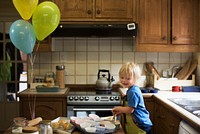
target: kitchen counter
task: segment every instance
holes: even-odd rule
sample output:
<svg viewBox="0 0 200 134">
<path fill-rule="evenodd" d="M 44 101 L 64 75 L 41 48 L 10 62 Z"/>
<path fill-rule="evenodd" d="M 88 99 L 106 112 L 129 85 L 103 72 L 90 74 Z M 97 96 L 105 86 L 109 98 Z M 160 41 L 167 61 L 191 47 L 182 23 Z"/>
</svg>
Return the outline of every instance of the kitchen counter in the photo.
<svg viewBox="0 0 200 134">
<path fill-rule="evenodd" d="M 200 118 L 199 118 L 188 111 L 186 110 L 174 103 L 167 99 L 172 98 L 200 98 L 200 93 L 198 92 L 175 92 L 163 90 L 162 92 L 162 90 L 157 93 L 143 93 L 143 97 L 146 98 L 153 98 L 154 101 L 160 101 L 162 104 L 163 105 L 179 115 L 181 119 L 186 121 L 186 122 L 200 131 Z M 119 90 L 119 91 L 123 96 L 125 92 L 126 94 L 126 89 L 123 89 L 123 88 Z"/>
<path fill-rule="evenodd" d="M 160 91 L 162 92 L 156 93 L 158 94 L 153 94 L 152 96 L 155 101 L 159 101 L 164 105 L 174 112 L 176 112 L 182 120 L 185 120 L 186 122 L 200 131 L 200 118 L 199 118 L 188 111 L 186 110 L 174 103 L 167 99 L 172 98 L 200 98 L 200 93 L 194 92 L 164 92 Z"/>
<path fill-rule="evenodd" d="M 38 91 L 34 88 L 31 88 L 27 89 L 23 91 L 18 93 L 17 96 L 23 97 L 29 95 L 37 95 L 37 97 L 46 97 L 44 96 L 52 97 L 56 97 L 61 96 L 62 97 L 66 97 L 69 91 L 69 88 L 60 89 L 56 92 L 50 92 L 52 91 L 48 92 L 36 92 Z"/>
</svg>

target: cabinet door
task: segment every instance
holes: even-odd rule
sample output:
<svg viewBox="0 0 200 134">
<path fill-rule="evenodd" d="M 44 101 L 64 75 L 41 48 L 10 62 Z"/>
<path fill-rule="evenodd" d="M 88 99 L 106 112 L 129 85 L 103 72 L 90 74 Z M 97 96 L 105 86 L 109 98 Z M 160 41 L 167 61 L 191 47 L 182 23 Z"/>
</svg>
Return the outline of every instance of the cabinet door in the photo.
<svg viewBox="0 0 200 134">
<path fill-rule="evenodd" d="M 133 21 L 133 15 L 135 12 L 134 13 L 135 1 L 133 0 L 95 0 L 95 14 L 96 14 L 95 18 L 100 19 L 98 18 L 105 19 L 123 19 L 124 21 L 129 20 Z"/>
<path fill-rule="evenodd" d="M 26 117 L 27 119 L 31 119 L 31 114 L 30 110 L 33 111 L 31 110 L 35 109 L 35 116 L 38 117 L 42 117 L 43 119 L 50 120 L 54 119 L 60 116 L 66 116 L 66 99 L 62 98 L 36 98 L 36 103 L 35 101 L 34 103 L 35 100 L 34 100 L 30 98 L 20 98 L 20 116 Z"/>
<path fill-rule="evenodd" d="M 167 17 L 168 5 L 169 7 L 167 0 L 139 0 L 139 13 L 138 17 L 139 21 L 139 43 L 144 44 L 152 44 L 152 43 L 156 44 L 157 43 L 162 44 L 167 44 L 168 35 L 167 34 L 167 21 L 168 23 Z"/>
<path fill-rule="evenodd" d="M 85 19 L 91 19 L 93 16 L 93 9 L 92 0 L 53 0 L 55 4 L 56 3 L 60 9 L 61 13 L 61 21 L 74 20 L 80 20 L 84 18 Z"/>
<path fill-rule="evenodd" d="M 172 0 L 172 44 L 193 44 L 198 45 L 198 41 L 199 35 L 198 37 L 199 25 L 199 20 L 198 22 L 199 14 L 199 0 Z"/>
<path fill-rule="evenodd" d="M 174 113 L 169 110 L 171 109 L 166 108 L 159 103 L 155 103 L 155 109 L 154 114 L 155 112 L 154 121 L 154 133 L 157 134 L 177 134 L 178 132 L 179 124 L 181 119 L 175 114 Z"/>
</svg>

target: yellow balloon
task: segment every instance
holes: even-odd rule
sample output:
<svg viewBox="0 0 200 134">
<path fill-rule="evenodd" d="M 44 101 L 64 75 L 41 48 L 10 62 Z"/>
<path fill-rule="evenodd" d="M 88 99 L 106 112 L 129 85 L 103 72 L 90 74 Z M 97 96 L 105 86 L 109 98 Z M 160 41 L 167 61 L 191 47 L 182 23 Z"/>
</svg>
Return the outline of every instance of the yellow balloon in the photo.
<svg viewBox="0 0 200 134">
<path fill-rule="evenodd" d="M 12 0 L 14 5 L 21 17 L 25 20 L 29 20 L 33 14 L 33 13 L 36 8 L 38 4 L 38 0 Z"/>
<path fill-rule="evenodd" d="M 45 2 L 40 3 L 37 7 L 33 14 L 32 21 L 33 26 L 36 36 L 36 38 L 40 41 L 44 40 L 47 36 L 51 34 L 57 27 L 60 21 L 60 11 L 58 7 L 55 3 L 49 1 L 45 1 Z"/>
</svg>

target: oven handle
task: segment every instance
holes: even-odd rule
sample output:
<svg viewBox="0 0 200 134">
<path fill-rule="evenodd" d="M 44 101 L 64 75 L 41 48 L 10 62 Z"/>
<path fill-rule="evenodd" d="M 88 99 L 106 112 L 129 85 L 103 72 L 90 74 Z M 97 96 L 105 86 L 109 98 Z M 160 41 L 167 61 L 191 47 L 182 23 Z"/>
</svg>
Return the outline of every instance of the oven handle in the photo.
<svg viewBox="0 0 200 134">
<path fill-rule="evenodd" d="M 111 111 L 113 109 L 111 108 L 73 108 L 73 111 Z"/>
</svg>

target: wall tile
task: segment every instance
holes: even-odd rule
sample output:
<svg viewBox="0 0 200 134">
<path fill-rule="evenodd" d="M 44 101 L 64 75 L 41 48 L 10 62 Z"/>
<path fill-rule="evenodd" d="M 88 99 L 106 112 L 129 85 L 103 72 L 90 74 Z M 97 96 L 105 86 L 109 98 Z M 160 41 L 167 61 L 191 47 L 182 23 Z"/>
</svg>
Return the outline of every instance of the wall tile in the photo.
<svg viewBox="0 0 200 134">
<path fill-rule="evenodd" d="M 49 52 L 43 52 L 45 53 L 40 53 L 40 63 L 51 63 L 52 61 L 52 54 Z"/>
<path fill-rule="evenodd" d="M 52 63 L 60 63 L 60 53 L 58 52 L 52 52 Z"/>
<path fill-rule="evenodd" d="M 87 75 L 97 75 L 98 69 L 99 69 L 98 64 L 87 64 Z"/>
<path fill-rule="evenodd" d="M 111 65 L 109 64 L 100 64 L 99 67 L 99 69 L 103 69 L 110 70 L 111 69 Z"/>
<path fill-rule="evenodd" d="M 44 75 L 48 72 L 52 72 L 52 68 L 51 64 L 40 64 L 40 75 Z"/>
<path fill-rule="evenodd" d="M 76 52 L 76 63 L 86 63 L 86 52 Z"/>
<path fill-rule="evenodd" d="M 135 52 L 135 63 L 139 64 L 140 63 L 145 63 L 146 61 L 146 53 L 142 52 Z"/>
<path fill-rule="evenodd" d="M 98 45 L 99 47 L 99 42 L 98 38 L 91 38 L 93 39 L 88 39 L 88 42 L 87 51 L 98 51 L 99 50 Z"/>
<path fill-rule="evenodd" d="M 134 62 L 135 60 L 134 61 L 135 57 L 135 53 L 131 52 L 124 52 L 123 55 L 123 63 L 130 62 Z"/>
<path fill-rule="evenodd" d="M 158 63 L 165 63 L 169 64 L 169 53 L 159 53 Z"/>
<path fill-rule="evenodd" d="M 97 74 L 94 76 L 87 76 L 87 83 L 90 84 L 96 84 L 97 78 L 98 80 Z"/>
<path fill-rule="evenodd" d="M 64 51 L 75 51 L 75 39 L 73 38 L 64 38 Z"/>
<path fill-rule="evenodd" d="M 89 52 L 88 51 L 87 56 L 88 63 L 98 63 L 99 59 L 99 53 L 97 52 Z"/>
<path fill-rule="evenodd" d="M 133 47 L 134 43 L 133 42 L 133 38 L 127 38 L 122 40 L 123 42 L 122 41 L 123 45 L 123 51 L 126 52 L 132 52 L 133 51 Z"/>
<path fill-rule="evenodd" d="M 75 68 L 76 66 L 76 75 L 86 75 L 87 74 L 86 71 L 86 64 L 76 64 Z"/>
<path fill-rule="evenodd" d="M 64 41 L 62 37 L 58 38 L 52 38 L 52 51 L 63 51 L 63 47 Z"/>
<path fill-rule="evenodd" d="M 181 62 L 181 53 L 170 53 L 170 63 L 180 64 Z"/>
<path fill-rule="evenodd" d="M 83 84 L 87 83 L 87 80 L 86 82 L 87 78 L 86 76 L 79 76 L 77 75 L 75 80 L 75 84 Z"/>
<path fill-rule="evenodd" d="M 185 64 L 186 63 L 188 59 L 193 58 L 193 54 L 191 53 L 182 53 L 181 62 L 183 64 Z"/>
<path fill-rule="evenodd" d="M 99 51 L 107 52 L 105 51 L 111 51 L 111 40 L 108 38 L 101 38 L 99 44 Z"/>
<path fill-rule="evenodd" d="M 122 52 L 112 52 L 111 55 L 111 63 L 122 63 L 122 57 L 123 59 Z"/>
<path fill-rule="evenodd" d="M 75 64 L 65 64 L 65 75 L 75 75 Z"/>
<path fill-rule="evenodd" d="M 118 75 L 120 69 L 122 65 L 123 64 L 111 64 L 111 70 L 110 71 L 111 75 Z"/>
<path fill-rule="evenodd" d="M 86 51 L 87 49 L 87 43 L 86 39 L 77 39 L 75 43 L 76 45 L 76 50 L 77 52 L 82 51 Z"/>
<path fill-rule="evenodd" d="M 147 61 L 148 62 L 158 63 L 158 53 L 156 52 L 148 52 L 146 53 Z"/>
<path fill-rule="evenodd" d="M 76 84 L 75 81 L 75 76 L 65 76 L 65 84 Z"/>
<path fill-rule="evenodd" d="M 142 71 L 142 74 L 146 74 L 143 70 L 144 63 L 152 61 L 154 63 L 154 67 L 162 74 L 162 70 L 171 68 L 175 65 L 179 64 L 184 65 L 187 60 L 194 55 L 191 53 L 171 53 L 135 52 L 135 39 L 131 38 L 88 38 L 66 37 L 61 37 L 57 38 L 52 39 L 54 50 L 53 52 L 38 52 L 36 56 L 34 67 L 34 75 L 44 75 L 46 72 L 51 71 L 56 72 L 55 66 L 59 64 L 65 64 L 65 84 L 95 84 L 97 78 L 97 74 L 99 69 L 106 69 L 110 71 L 111 75 L 113 75 L 117 83 L 119 79 L 118 76 L 118 72 L 120 68 L 123 63 L 132 61 L 138 64 Z M 196 72 L 199 72 L 199 66 Z M 30 66 L 29 71 L 30 73 Z"/>
<path fill-rule="evenodd" d="M 103 63 L 110 63 L 110 52 L 100 52 L 100 58 L 99 56 L 100 60 L 99 58 L 100 61 L 98 62 Z"/>
<path fill-rule="evenodd" d="M 111 51 L 122 51 L 122 39 L 112 39 L 111 42 Z"/>
<path fill-rule="evenodd" d="M 60 55 L 60 63 L 75 63 L 75 53 L 73 52 L 61 52 Z"/>
</svg>

